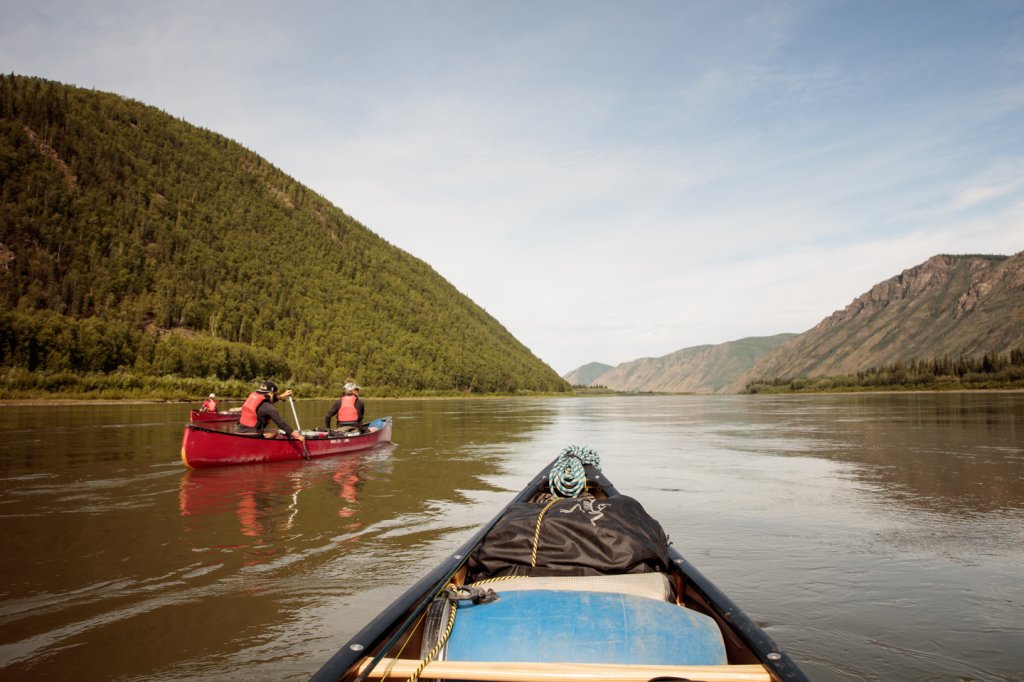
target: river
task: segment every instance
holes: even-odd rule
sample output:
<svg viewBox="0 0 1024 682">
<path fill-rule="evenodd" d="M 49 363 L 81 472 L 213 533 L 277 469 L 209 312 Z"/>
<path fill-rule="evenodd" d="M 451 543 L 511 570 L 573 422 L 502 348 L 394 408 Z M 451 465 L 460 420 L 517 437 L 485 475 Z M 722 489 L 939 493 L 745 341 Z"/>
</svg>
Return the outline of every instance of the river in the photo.
<svg viewBox="0 0 1024 682">
<path fill-rule="evenodd" d="M 640 500 L 682 552 L 787 650 L 813 680 L 1024 680 L 1024 392 L 792 396 L 587 397 L 531 399 L 378 400 L 366 395 L 367 417 L 394 416 L 394 446 L 315 461 L 188 471 L 178 455 L 189 406 L 179 404 L 9 404 L 0 427 L 0 576 L 0 679 L 116 680 L 303 680 L 311 674 L 355 631 L 486 521 L 567 444 L 588 445 L 600 453 L 604 471 L 621 491 Z M 295 402 L 304 428 L 321 423 L 330 400 Z"/>
</svg>

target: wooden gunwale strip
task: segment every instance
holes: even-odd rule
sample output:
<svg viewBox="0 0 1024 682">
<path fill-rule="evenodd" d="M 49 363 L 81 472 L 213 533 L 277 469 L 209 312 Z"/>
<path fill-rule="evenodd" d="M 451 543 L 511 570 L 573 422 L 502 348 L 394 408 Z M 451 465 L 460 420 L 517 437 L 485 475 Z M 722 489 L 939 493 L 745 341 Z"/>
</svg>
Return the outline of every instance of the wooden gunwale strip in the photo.
<svg viewBox="0 0 1024 682">
<path fill-rule="evenodd" d="M 686 679 L 696 682 L 771 682 L 772 677 L 761 664 L 694 666 L 562 663 L 516 662 L 440 661 L 434 661 L 427 665 L 418 677 L 426 679 L 477 680 L 492 682 L 552 682 L 586 680 L 599 681 L 644 682 L 661 677 Z M 368 678 L 408 678 L 420 665 L 420 660 L 384 658 L 368 674 Z M 359 664 L 358 675 L 362 675 L 372 659 L 366 656 Z"/>
</svg>

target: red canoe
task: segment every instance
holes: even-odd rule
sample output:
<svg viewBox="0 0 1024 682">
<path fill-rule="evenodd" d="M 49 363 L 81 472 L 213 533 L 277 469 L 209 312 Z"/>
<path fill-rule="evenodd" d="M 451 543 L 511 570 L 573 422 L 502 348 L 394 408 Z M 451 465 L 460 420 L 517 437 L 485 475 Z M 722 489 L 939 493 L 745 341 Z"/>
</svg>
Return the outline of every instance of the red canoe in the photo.
<svg viewBox="0 0 1024 682">
<path fill-rule="evenodd" d="M 193 423 L 216 423 L 237 422 L 241 411 L 213 412 L 203 412 L 196 409 L 192 409 L 190 415 L 190 421 Z"/>
<path fill-rule="evenodd" d="M 190 424 L 185 427 L 181 452 L 182 461 L 188 468 L 200 468 L 229 465 L 301 460 L 305 458 L 301 442 L 287 437 L 263 438 L 216 430 Z M 333 433 L 306 431 L 306 449 L 310 457 L 320 457 L 362 450 L 391 441 L 392 417 L 383 417 L 368 423 L 364 428 L 365 432 L 354 435 L 337 435 Z"/>
</svg>

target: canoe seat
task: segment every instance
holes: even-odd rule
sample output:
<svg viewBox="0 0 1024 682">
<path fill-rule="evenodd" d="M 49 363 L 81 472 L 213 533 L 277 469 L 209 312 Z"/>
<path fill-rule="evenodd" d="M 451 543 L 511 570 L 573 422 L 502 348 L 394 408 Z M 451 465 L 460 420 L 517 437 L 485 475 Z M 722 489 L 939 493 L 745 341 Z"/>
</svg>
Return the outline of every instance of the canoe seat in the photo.
<svg viewBox="0 0 1024 682">
<path fill-rule="evenodd" d="M 460 603 L 454 626 L 439 660 L 490 662 L 547 662 L 666 665 L 725 665 L 727 660 L 723 639 L 715 621 L 708 616 L 662 600 L 622 593 L 541 589 L 500 590 L 498 600 L 490 603 Z M 497 591 L 501 585 L 491 585 Z"/>
</svg>

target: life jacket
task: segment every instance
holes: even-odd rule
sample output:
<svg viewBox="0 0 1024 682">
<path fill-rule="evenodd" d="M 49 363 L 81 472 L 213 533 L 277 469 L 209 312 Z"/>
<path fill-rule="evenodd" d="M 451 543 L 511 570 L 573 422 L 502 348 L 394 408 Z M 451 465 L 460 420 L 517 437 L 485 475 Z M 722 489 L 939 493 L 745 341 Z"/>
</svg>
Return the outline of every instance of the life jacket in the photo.
<svg viewBox="0 0 1024 682">
<path fill-rule="evenodd" d="M 207 399 L 203 404 L 203 409 L 209 412 L 216 412 L 218 405 L 215 399 Z"/>
<path fill-rule="evenodd" d="M 239 420 L 239 425 L 252 428 L 260 426 L 257 410 L 262 403 L 268 399 L 268 395 L 255 391 L 248 396 L 241 409 L 241 414 Z"/>
<path fill-rule="evenodd" d="M 342 397 L 337 419 L 339 423 L 344 422 L 359 422 L 359 415 L 355 404 L 358 396 L 350 394 Z"/>
</svg>

